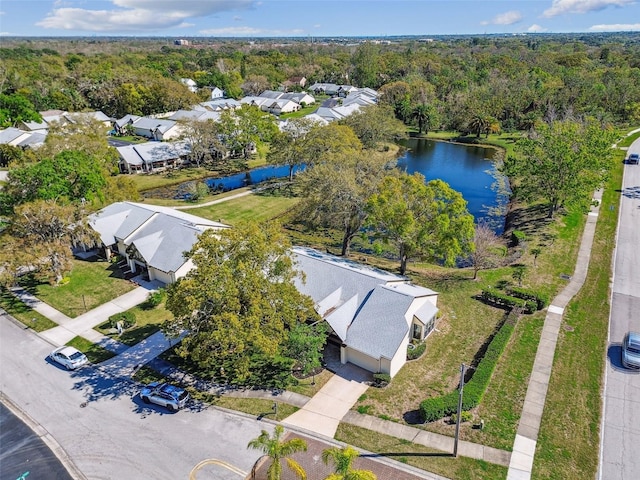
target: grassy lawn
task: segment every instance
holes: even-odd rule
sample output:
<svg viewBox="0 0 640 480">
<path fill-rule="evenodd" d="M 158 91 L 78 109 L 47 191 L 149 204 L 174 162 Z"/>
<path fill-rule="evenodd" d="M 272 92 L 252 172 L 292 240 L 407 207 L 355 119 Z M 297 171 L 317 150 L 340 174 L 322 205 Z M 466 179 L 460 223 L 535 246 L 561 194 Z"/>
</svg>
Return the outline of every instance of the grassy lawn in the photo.
<svg viewBox="0 0 640 480">
<path fill-rule="evenodd" d="M 459 456 L 455 458 L 448 456 L 443 456 L 442 452 L 404 440 L 378 433 L 372 435 L 370 431 L 356 426 L 340 423 L 335 438 L 340 441 L 348 443 L 372 452 L 378 452 L 382 455 L 418 468 L 456 480 L 490 480 L 506 478 L 507 468 L 482 461 Z"/>
<path fill-rule="evenodd" d="M 221 222 L 232 225 L 237 224 L 238 222 L 250 220 L 260 222 L 271 220 L 280 216 L 294 207 L 300 200 L 295 198 L 280 196 L 273 196 L 257 194 L 251 195 L 227 201 L 217 204 L 189 210 L 188 212 L 195 215 L 212 220 Z"/>
<path fill-rule="evenodd" d="M 293 385 L 287 388 L 287 390 L 307 396 L 311 397 L 329 381 L 333 375 L 331 372 L 325 369 L 313 377 L 303 378 L 305 379 L 299 379 L 299 383 L 297 385 Z M 315 386 L 311 383 L 315 381 Z"/>
<path fill-rule="evenodd" d="M 66 344 L 72 346 L 85 353 L 90 362 L 94 364 L 97 364 L 112 358 L 115 354 L 99 346 L 80 336 L 76 336 Z"/>
<path fill-rule="evenodd" d="M 57 326 L 57 324 L 42 315 L 25 304 L 11 293 L 11 292 L 3 288 L 0 288 L 0 307 L 27 327 L 31 328 L 37 332 L 41 332 Z"/>
<path fill-rule="evenodd" d="M 72 270 L 63 284 L 56 286 L 52 286 L 47 283 L 40 283 L 36 281 L 32 277 L 24 276 L 20 284 L 38 298 L 71 318 L 75 317 L 124 294 L 134 289 L 136 285 L 123 279 L 121 272 L 116 265 L 105 261 L 89 261 L 74 259 Z"/>
<path fill-rule="evenodd" d="M 605 358 L 609 309 L 609 289 L 612 255 L 615 239 L 622 172 L 623 168 L 620 160 L 616 165 L 603 196 L 586 282 L 579 293 L 567 307 L 564 314 L 564 327 L 560 330 L 554 363 L 537 445 L 532 478 L 540 479 L 553 478 L 594 478 L 597 470 L 601 411 L 601 394 Z M 623 152 L 618 155 L 621 161 Z"/>
<path fill-rule="evenodd" d="M 94 328 L 101 333 L 129 346 L 133 346 L 158 331 L 162 323 L 173 318 L 173 314 L 165 308 L 164 301 L 161 304 L 156 307 L 149 309 L 141 305 L 136 306 L 129 310 L 135 315 L 136 323 L 134 327 L 127 329 L 120 335 L 116 332 L 114 333 L 108 321 Z"/>
</svg>

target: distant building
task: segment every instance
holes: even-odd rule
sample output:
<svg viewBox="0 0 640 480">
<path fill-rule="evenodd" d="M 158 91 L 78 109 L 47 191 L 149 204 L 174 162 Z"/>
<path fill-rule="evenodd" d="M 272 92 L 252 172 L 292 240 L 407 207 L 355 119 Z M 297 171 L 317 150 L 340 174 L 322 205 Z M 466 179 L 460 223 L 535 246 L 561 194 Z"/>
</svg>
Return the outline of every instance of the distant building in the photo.
<svg viewBox="0 0 640 480">
<path fill-rule="evenodd" d="M 191 43 L 187 40 L 183 39 L 178 39 L 174 41 L 174 45 L 187 46 Z"/>
</svg>

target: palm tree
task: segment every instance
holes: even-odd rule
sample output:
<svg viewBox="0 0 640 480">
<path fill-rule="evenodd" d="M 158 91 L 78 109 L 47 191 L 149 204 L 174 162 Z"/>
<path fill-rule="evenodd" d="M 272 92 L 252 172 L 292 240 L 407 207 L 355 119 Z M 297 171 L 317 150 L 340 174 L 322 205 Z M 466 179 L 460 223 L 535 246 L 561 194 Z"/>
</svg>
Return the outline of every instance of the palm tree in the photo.
<svg viewBox="0 0 640 480">
<path fill-rule="evenodd" d="M 307 451 L 307 445 L 304 440 L 296 438 L 286 441 L 282 439 L 284 428 L 280 425 L 276 425 L 272 437 L 266 430 L 262 430 L 260 435 L 249 442 L 248 448 L 256 449 L 261 451 L 271 459 L 271 464 L 267 471 L 267 480 L 281 480 L 282 470 L 281 460 L 286 459 L 287 466 L 296 476 L 302 480 L 306 480 L 306 473 L 300 464 L 294 460 L 286 457 L 298 452 Z"/>
<path fill-rule="evenodd" d="M 335 473 L 329 476 L 324 480 L 377 480 L 376 476 L 373 472 L 365 470 L 357 470 L 352 468 L 353 461 L 361 454 L 351 446 L 347 446 L 342 448 L 334 447 L 327 449 L 322 452 L 322 460 L 327 465 L 330 459 L 334 465 Z"/>
<path fill-rule="evenodd" d="M 477 138 L 480 138 L 480 135 L 487 132 L 491 122 L 490 118 L 488 116 L 481 114 L 475 114 L 471 119 L 468 125 L 471 131 L 475 133 Z"/>
</svg>

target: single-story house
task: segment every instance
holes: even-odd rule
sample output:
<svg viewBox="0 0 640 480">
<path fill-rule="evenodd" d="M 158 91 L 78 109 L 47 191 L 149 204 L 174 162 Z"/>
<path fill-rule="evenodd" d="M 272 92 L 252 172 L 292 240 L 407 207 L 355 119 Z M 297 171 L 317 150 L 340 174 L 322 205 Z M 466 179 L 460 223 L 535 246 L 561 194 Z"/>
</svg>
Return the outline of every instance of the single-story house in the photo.
<svg viewBox="0 0 640 480">
<path fill-rule="evenodd" d="M 170 120 L 147 117 L 139 117 L 134 120 L 135 116 L 129 116 L 131 120 L 130 124 L 134 135 L 136 135 L 160 141 L 173 139 L 179 137 L 181 133 L 181 129 L 177 122 Z M 127 117 L 124 118 L 116 122 L 117 123 Z"/>
<path fill-rule="evenodd" d="M 217 87 L 213 87 L 211 91 L 211 97 L 210 95 L 211 100 L 220 99 L 224 98 L 224 91 Z"/>
<path fill-rule="evenodd" d="M 175 282 L 193 268 L 193 262 L 184 258 L 183 252 L 190 250 L 202 232 L 209 229 L 222 230 L 230 227 L 219 222 L 215 222 L 170 208 L 130 202 L 118 202 L 110 205 L 89 217 L 89 225 L 99 234 L 106 259 L 114 253 L 123 256 L 132 272 L 142 274 L 147 273 L 150 281 L 158 281 L 168 285 Z"/>
<path fill-rule="evenodd" d="M 196 93 L 198 89 L 197 84 L 195 81 L 189 78 L 182 78 L 181 77 L 180 82 L 188 88 L 192 93 Z"/>
<path fill-rule="evenodd" d="M 32 133 L 13 127 L 9 127 L 0 131 L 0 144 L 4 144 L 14 146 L 18 146 L 20 142 L 24 140 L 29 137 Z"/>
<path fill-rule="evenodd" d="M 412 340 L 423 341 L 434 329 L 438 311 L 437 304 L 438 294 L 433 290 L 412 284 L 404 277 L 305 247 L 293 247 L 293 253 L 297 268 L 304 273 L 305 280 L 296 278 L 296 286 L 300 292 L 313 298 L 316 310 L 331 328 L 330 340 L 340 344 L 341 363 L 350 362 L 374 373 L 385 373 L 394 377 L 406 362 L 408 345 Z"/>
<path fill-rule="evenodd" d="M 180 141 L 178 142 L 149 142 L 138 144 L 116 147 L 120 157 L 119 168 L 121 173 L 136 173 L 157 171 L 176 167 L 188 161 L 188 157 L 191 152 L 191 148 L 188 142 Z"/>
<path fill-rule="evenodd" d="M 202 107 L 192 110 L 178 110 L 168 117 L 168 120 L 179 121 L 188 121 L 192 120 L 199 121 L 204 121 L 209 120 L 218 121 L 220 118 L 220 112 L 207 110 Z"/>
<path fill-rule="evenodd" d="M 220 98 L 221 99 L 216 99 L 205 102 L 202 102 L 198 105 L 208 110 L 213 111 L 233 110 L 242 107 L 242 103 L 234 99 L 230 99 Z"/>
</svg>

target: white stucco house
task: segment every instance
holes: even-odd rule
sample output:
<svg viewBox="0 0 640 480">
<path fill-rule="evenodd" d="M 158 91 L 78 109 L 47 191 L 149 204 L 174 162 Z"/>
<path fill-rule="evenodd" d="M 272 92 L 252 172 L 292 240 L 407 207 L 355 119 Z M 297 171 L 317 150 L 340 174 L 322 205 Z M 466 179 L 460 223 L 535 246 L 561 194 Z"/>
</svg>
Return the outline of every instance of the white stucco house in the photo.
<svg viewBox="0 0 640 480">
<path fill-rule="evenodd" d="M 130 202 L 116 202 L 90 216 L 89 225 L 99 234 L 106 259 L 113 254 L 119 254 L 124 258 L 132 272 L 147 273 L 150 281 L 158 281 L 168 285 L 175 282 L 193 268 L 193 261 L 185 259 L 183 253 L 191 249 L 202 232 L 209 229 L 222 230 L 230 227 L 226 225 L 182 212 L 171 208 Z"/>
<path fill-rule="evenodd" d="M 296 286 L 301 293 L 308 295 L 313 299 L 317 311 L 331 328 L 330 340 L 340 343 L 341 363 L 350 362 L 374 373 L 385 373 L 394 377 L 406 362 L 407 349 L 411 340 L 422 341 L 433 331 L 438 313 L 436 292 L 427 288 L 411 284 L 407 278 L 305 247 L 293 247 L 293 255 L 298 269 L 304 273 L 305 279 L 297 278 Z"/>
</svg>

